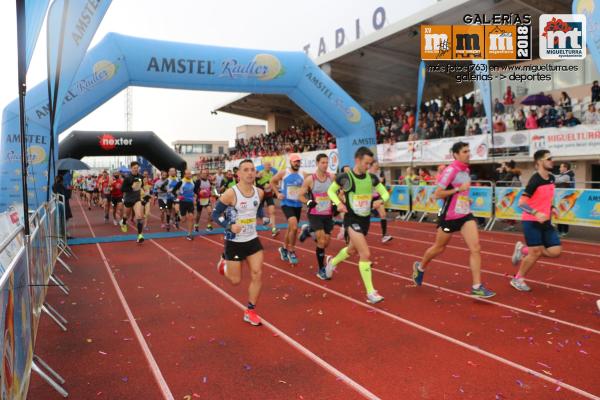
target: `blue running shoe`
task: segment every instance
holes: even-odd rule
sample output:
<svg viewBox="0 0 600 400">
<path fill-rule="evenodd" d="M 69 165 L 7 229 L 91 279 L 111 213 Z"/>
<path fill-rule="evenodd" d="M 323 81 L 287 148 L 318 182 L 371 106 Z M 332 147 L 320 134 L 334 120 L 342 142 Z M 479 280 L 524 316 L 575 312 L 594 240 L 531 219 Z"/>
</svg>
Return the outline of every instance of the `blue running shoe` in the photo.
<svg viewBox="0 0 600 400">
<path fill-rule="evenodd" d="M 323 269 L 319 269 L 316 275 L 319 279 L 324 280 L 328 280 L 332 279 L 327 276 L 325 268 L 321 268 Z"/>
<path fill-rule="evenodd" d="M 287 249 L 283 248 L 284 247 L 279 247 L 278 249 L 280 256 L 281 260 L 284 261 L 288 261 L 288 254 Z"/>
<path fill-rule="evenodd" d="M 478 289 L 475 289 L 471 288 L 471 295 L 480 298 L 490 298 L 496 295 L 496 293 L 488 289 L 482 284 L 481 284 Z"/>
<path fill-rule="evenodd" d="M 304 242 L 309 235 L 310 233 L 310 228 L 308 224 L 304 224 L 301 229 L 301 233 L 299 236 L 299 238 L 300 242 Z"/>
<path fill-rule="evenodd" d="M 299 263 L 296 255 L 294 251 L 288 251 L 287 253 L 289 262 L 294 265 Z"/>
<path fill-rule="evenodd" d="M 421 262 L 416 261 L 418 262 L 414 262 L 413 267 L 413 273 L 412 277 L 414 282 L 417 286 L 421 286 L 423 281 L 424 273 L 425 272 L 418 269 L 421 265 Z"/>
</svg>

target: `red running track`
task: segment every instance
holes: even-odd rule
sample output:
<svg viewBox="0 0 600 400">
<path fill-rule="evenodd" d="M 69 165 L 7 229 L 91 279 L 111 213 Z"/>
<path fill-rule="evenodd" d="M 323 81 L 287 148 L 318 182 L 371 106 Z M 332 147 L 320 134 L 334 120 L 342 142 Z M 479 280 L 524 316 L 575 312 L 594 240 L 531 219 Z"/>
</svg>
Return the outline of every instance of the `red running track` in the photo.
<svg viewBox="0 0 600 400">
<path fill-rule="evenodd" d="M 136 398 L 219 399 L 327 399 L 370 398 L 394 399 L 449 398 L 550 399 L 599 398 L 600 388 L 597 372 L 600 366 L 600 318 L 595 306 L 600 288 L 598 249 L 595 245 L 567 242 L 565 255 L 549 264 L 538 265 L 531 273 L 533 293 L 518 293 L 508 285 L 507 275 L 515 272 L 508 257 L 514 236 L 483 233 L 484 281 L 499 294 L 489 302 L 477 301 L 464 294 L 471 283 L 464 243 L 457 239 L 425 275 L 427 285 L 416 289 L 410 279 L 410 267 L 432 241 L 432 225 L 392 222 L 388 230 L 396 239 L 381 245 L 379 223 L 373 223 L 369 239 L 374 260 L 374 283 L 387 300 L 374 308 L 366 303 L 355 259 L 341 265 L 331 282 L 316 280 L 314 246 L 310 240 L 298 245 L 299 266 L 293 267 L 279 260 L 276 249 L 281 242 L 261 233 L 265 254 L 263 293 L 257 309 L 269 325 L 254 329 L 240 320 L 246 299 L 247 276 L 240 287 L 231 287 L 213 268 L 222 248 L 222 237 L 214 235 L 189 242 L 181 238 L 146 241 L 141 247 L 133 242 L 75 246 L 79 259 L 70 259 L 74 274 L 59 274 L 72 289 L 68 298 L 53 289 L 48 298 L 70 321 L 69 331 L 63 334 L 43 317 L 36 352 L 64 375 L 72 398 L 132 399 Z M 115 226 L 103 224 L 101 210 L 86 211 L 89 227 L 76 200 L 74 236 L 103 236 L 117 234 Z M 60 398 L 36 377 L 32 378 L 30 399 Z M 344 243 L 333 240 L 327 254 L 334 254 Z M 123 305 L 129 308 L 134 324 L 128 317 Z M 157 222 L 151 219 L 151 231 L 156 231 Z M 106 254 L 107 268 L 99 252 Z"/>
</svg>

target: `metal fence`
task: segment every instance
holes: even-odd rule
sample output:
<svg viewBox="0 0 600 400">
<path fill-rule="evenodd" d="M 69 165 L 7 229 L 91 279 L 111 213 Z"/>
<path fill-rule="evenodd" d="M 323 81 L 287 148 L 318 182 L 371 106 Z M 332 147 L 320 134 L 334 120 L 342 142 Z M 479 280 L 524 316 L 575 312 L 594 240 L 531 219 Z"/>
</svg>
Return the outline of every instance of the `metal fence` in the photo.
<svg viewBox="0 0 600 400">
<path fill-rule="evenodd" d="M 25 235 L 23 226 L 17 212 L 7 212 L 0 215 L 2 230 L 8 233 L 0 245 L 0 348 L 3 356 L 0 384 L 0 393 L 8 399 L 26 399 L 31 372 L 34 371 L 63 396 L 67 398 L 68 394 L 61 386 L 65 381 L 40 358 L 34 352 L 40 318 L 43 313 L 48 315 L 62 330 L 66 330 L 68 321 L 57 312 L 46 300 L 47 290 L 56 286 L 68 295 L 68 288 L 54 273 L 54 267 L 58 263 L 70 271 L 70 266 L 61 258 L 73 256 L 67 245 L 64 197 L 56 197 L 42 205 L 34 212 L 29 214 L 30 236 Z"/>
<path fill-rule="evenodd" d="M 474 216 L 485 220 L 483 226 L 485 230 L 491 230 L 498 220 L 520 221 L 522 217 L 522 211 L 518 204 L 525 187 L 513 186 L 514 182 L 473 181 L 470 189 L 471 211 Z M 553 203 L 556 213 L 552 217 L 552 222 L 556 224 L 600 227 L 600 189 L 591 189 L 598 186 L 600 182 L 587 181 L 575 182 L 575 188 L 556 188 Z M 399 219 L 407 220 L 417 215 L 421 221 L 431 214 L 437 214 L 442 205 L 441 200 L 437 200 L 434 195 L 437 185 L 392 185 L 390 191 L 390 199 L 386 205 L 386 209 L 406 212 Z"/>
</svg>

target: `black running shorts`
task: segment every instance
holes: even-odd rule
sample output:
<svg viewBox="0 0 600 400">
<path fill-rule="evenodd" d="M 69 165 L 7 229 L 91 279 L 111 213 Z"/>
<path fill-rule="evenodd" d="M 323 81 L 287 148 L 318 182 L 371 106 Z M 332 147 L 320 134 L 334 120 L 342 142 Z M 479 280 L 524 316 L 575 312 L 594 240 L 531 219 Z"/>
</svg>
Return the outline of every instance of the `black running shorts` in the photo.
<svg viewBox="0 0 600 400">
<path fill-rule="evenodd" d="M 246 242 L 237 242 L 225 240 L 224 251 L 224 256 L 225 260 L 230 261 L 234 261 L 239 262 L 244 260 L 248 257 L 258 252 L 263 250 L 263 249 L 258 237 Z"/>
<path fill-rule="evenodd" d="M 308 214 L 308 218 L 310 226 L 312 230 L 317 231 L 323 230 L 328 236 L 332 232 L 334 224 L 332 216 L 314 215 Z"/>
<path fill-rule="evenodd" d="M 460 231 L 465 223 L 469 221 L 475 220 L 474 216 L 471 213 L 459 219 L 449 220 L 442 219 L 441 217 L 438 223 L 438 228 L 441 228 L 444 233 L 451 233 Z"/>
<path fill-rule="evenodd" d="M 302 208 L 300 207 L 281 206 L 282 210 L 287 219 L 294 217 L 299 221 L 300 220 Z"/>
<path fill-rule="evenodd" d="M 194 203 L 189 201 L 180 201 L 180 213 L 181 217 L 184 217 L 189 213 L 193 215 L 194 213 Z"/>
</svg>

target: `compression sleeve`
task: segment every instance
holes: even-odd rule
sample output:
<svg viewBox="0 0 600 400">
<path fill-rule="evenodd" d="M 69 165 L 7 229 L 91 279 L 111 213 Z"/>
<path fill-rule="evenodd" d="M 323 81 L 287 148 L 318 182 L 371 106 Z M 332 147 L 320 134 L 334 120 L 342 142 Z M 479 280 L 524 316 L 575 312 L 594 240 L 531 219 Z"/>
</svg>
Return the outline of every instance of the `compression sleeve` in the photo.
<svg viewBox="0 0 600 400">
<path fill-rule="evenodd" d="M 380 196 L 384 203 L 388 201 L 390 196 L 384 185 L 380 182 L 375 188 L 375 189 Z"/>
<path fill-rule="evenodd" d="M 213 221 L 217 223 L 224 228 L 228 228 L 228 224 L 225 218 L 222 214 L 224 213 L 227 208 L 227 205 L 226 205 L 219 200 L 216 203 L 212 213 L 212 217 Z"/>
<path fill-rule="evenodd" d="M 340 186 L 335 180 L 329 187 L 327 193 L 333 204 L 337 206 L 341 203 L 341 201 L 338 196 L 337 192 L 339 191 L 340 187 Z"/>
</svg>

